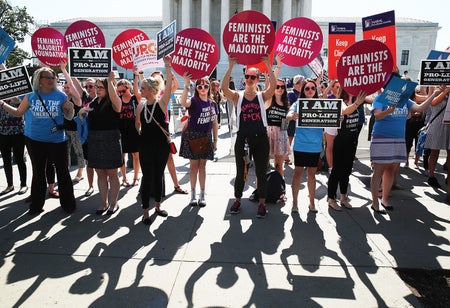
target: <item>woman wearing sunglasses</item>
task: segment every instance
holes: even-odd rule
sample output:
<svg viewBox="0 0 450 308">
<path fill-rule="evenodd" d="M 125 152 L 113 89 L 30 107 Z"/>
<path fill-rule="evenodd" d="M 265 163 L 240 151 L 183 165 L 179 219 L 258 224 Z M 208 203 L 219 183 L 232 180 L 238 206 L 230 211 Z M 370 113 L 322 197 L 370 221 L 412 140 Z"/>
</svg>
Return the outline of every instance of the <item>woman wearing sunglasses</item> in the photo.
<svg viewBox="0 0 450 308">
<path fill-rule="evenodd" d="M 44 211 L 44 206 L 46 194 L 46 167 L 49 160 L 54 162 L 57 174 L 61 206 L 65 212 L 72 213 L 76 208 L 73 186 L 68 168 L 67 153 L 67 137 L 63 125 L 64 119 L 71 120 L 74 114 L 74 105 L 70 103 L 66 94 L 57 89 L 57 73 L 49 67 L 42 67 L 35 71 L 32 81 L 33 92 L 24 96 L 17 108 L 9 105 L 1 100 L 0 105 L 5 111 L 16 117 L 26 116 L 24 129 L 25 141 L 32 165 L 31 201 L 28 213 L 32 215 L 37 215 Z M 61 62 L 61 68 L 67 77 L 65 63 Z M 69 77 L 67 80 L 73 92 L 76 92 Z"/>
<path fill-rule="evenodd" d="M 315 176 L 320 155 L 322 148 L 322 144 L 323 128 L 312 128 L 298 127 L 297 125 L 294 140 L 293 148 L 294 152 L 294 161 L 295 167 L 292 182 L 292 191 L 293 197 L 292 212 L 298 212 L 297 202 L 301 181 L 302 174 L 306 166 L 307 169 L 307 183 L 309 198 L 309 210 L 315 214 L 317 211 L 315 205 L 316 180 Z M 317 86 L 315 80 L 307 78 L 301 88 L 299 98 L 318 98 Z M 288 121 L 293 120 L 298 120 L 299 115 L 297 111 L 300 105 L 297 100 L 290 108 L 287 118 Z"/>
<path fill-rule="evenodd" d="M 287 123 L 286 118 L 289 108 L 289 102 L 284 79 L 277 79 L 277 83 L 275 93 L 269 102 L 269 106 L 266 110 L 268 125 L 267 130 L 269 138 L 270 148 L 270 155 L 273 155 L 275 168 L 279 172 L 282 177 L 284 177 L 284 158 L 290 154 L 290 146 L 287 131 Z"/>
<path fill-rule="evenodd" d="M 212 99 L 209 79 L 206 77 L 199 79 L 195 82 L 194 95 L 191 99 L 187 99 L 191 77 L 192 76 L 186 73 L 183 76 L 185 84 L 182 95 L 180 99 L 181 105 L 187 109 L 189 113 L 189 117 L 186 129 L 183 132 L 179 155 L 190 160 L 190 173 L 191 195 L 190 205 L 203 207 L 206 206 L 205 195 L 206 167 L 206 160 L 214 160 L 214 153 L 217 149 L 218 125 L 218 121 L 217 116 L 219 112 L 217 104 Z M 188 140 L 206 136 L 212 141 L 209 150 L 203 154 L 196 154 L 191 151 Z M 196 195 L 196 187 L 197 177 L 200 185 L 200 193 L 198 201 Z"/>
<path fill-rule="evenodd" d="M 245 69 L 245 88 L 242 92 L 229 89 L 229 82 L 232 70 L 236 62 L 236 58 L 229 58 L 229 66 L 223 79 L 222 88 L 224 95 L 233 102 L 233 104 L 237 111 L 237 126 L 238 130 L 235 144 L 236 174 L 234 189 L 235 201 L 229 210 L 231 214 L 237 214 L 240 209 L 242 195 L 246 177 L 245 144 L 247 143 L 252 150 L 254 161 L 257 180 L 257 193 L 259 197 L 259 205 L 257 213 L 257 218 L 264 218 L 267 212 L 265 202 L 267 184 L 266 175 L 270 147 L 267 132 L 267 119 L 265 111 L 266 107 L 264 102 L 270 101 L 275 91 L 277 82 L 269 61 L 268 56 L 261 58 L 265 63 L 269 73 L 269 87 L 263 91 L 258 91 L 257 87 L 259 80 L 259 69 L 252 67 Z"/>
</svg>

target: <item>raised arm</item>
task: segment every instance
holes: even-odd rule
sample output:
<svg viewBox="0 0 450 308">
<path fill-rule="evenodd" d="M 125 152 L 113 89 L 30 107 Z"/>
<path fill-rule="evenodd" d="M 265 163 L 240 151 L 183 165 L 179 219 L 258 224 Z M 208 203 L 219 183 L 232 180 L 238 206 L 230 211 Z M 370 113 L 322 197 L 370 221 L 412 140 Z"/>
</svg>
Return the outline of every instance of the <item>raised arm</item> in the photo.
<svg viewBox="0 0 450 308">
<path fill-rule="evenodd" d="M 189 90 L 190 81 L 192 76 L 186 72 L 185 72 L 183 76 L 184 82 L 184 86 L 182 94 L 180 98 L 180 102 L 183 107 L 188 108 L 189 108 L 191 104 L 191 100 L 189 98 L 189 100 L 187 99 Z"/>
<path fill-rule="evenodd" d="M 439 97 L 441 99 L 437 102 L 443 101 L 441 100 L 444 99 L 446 94 L 450 91 L 450 88 L 446 87 L 445 85 L 441 85 L 441 86 L 435 88 L 434 90 L 424 102 L 420 104 L 415 103 L 410 109 L 411 111 L 416 112 L 421 112 L 427 109 L 429 105 L 434 103 Z"/>
<path fill-rule="evenodd" d="M 222 90 L 226 98 L 230 99 L 233 103 L 235 107 L 237 106 L 238 98 L 239 98 L 238 94 L 235 90 L 231 90 L 229 87 L 229 82 L 232 70 L 236 62 L 236 58 L 229 58 L 229 65 L 227 70 L 223 78 L 222 85 Z"/>
<path fill-rule="evenodd" d="M 66 68 L 67 62 L 65 61 L 60 61 L 60 67 L 63 74 L 65 76 L 66 82 L 70 90 L 71 98 L 73 102 L 75 105 L 80 107 L 82 106 L 81 97 L 72 80 Z"/>
<path fill-rule="evenodd" d="M 276 78 L 273 71 L 272 71 L 268 56 L 266 56 L 261 59 L 265 62 L 265 63 L 269 73 L 268 75 L 269 77 L 269 85 L 267 89 L 265 89 L 262 93 L 264 101 L 271 99 L 275 91 L 276 87 Z"/>
<path fill-rule="evenodd" d="M 108 76 L 108 91 L 109 95 L 114 111 L 119 112 L 121 112 L 122 106 L 122 102 L 116 91 L 116 80 L 115 82 L 114 72 L 111 71 Z"/>
<path fill-rule="evenodd" d="M 173 78 L 173 74 L 171 70 L 171 57 L 167 55 L 165 57 L 164 55 L 164 60 L 166 71 L 166 82 L 165 89 L 171 89 L 172 88 Z M 159 103 L 163 111 L 167 111 L 168 105 L 171 95 L 171 91 L 167 91 L 165 90 L 163 96 L 160 98 Z"/>
<path fill-rule="evenodd" d="M 142 96 L 139 89 L 139 72 L 138 72 L 136 67 L 134 67 L 134 72 L 133 70 L 134 75 L 133 88 L 134 95 L 135 95 L 138 102 L 140 102 L 142 98 Z"/>
</svg>

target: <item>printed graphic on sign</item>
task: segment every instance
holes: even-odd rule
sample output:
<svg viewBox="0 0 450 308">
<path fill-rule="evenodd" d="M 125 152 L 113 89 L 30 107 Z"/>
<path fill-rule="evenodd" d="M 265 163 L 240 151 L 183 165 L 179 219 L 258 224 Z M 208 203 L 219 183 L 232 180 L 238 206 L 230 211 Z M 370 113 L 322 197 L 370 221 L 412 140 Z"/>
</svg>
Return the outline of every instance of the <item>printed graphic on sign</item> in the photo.
<svg viewBox="0 0 450 308">
<path fill-rule="evenodd" d="M 329 127 L 335 127 L 340 128 L 340 119 L 342 100 L 340 99 L 299 99 L 297 106 L 297 112 L 299 115 L 297 122 L 297 127 L 314 127 L 318 128 Z"/>
<path fill-rule="evenodd" d="M 35 31 L 31 39 L 31 43 L 33 52 L 40 61 L 45 65 L 52 67 L 58 67 L 61 60 L 66 61 L 67 57 L 67 49 L 65 44 L 65 40 L 63 34 L 53 28 L 45 27 L 46 28 L 41 28 Z"/>
<path fill-rule="evenodd" d="M 434 86 L 438 86 L 443 84 L 448 86 L 450 83 L 450 60 L 422 60 L 421 62 L 420 81 L 420 85 Z"/>
<path fill-rule="evenodd" d="M 275 31 L 272 23 L 268 17 L 258 11 L 248 10 L 236 14 L 229 20 L 224 29 L 223 34 L 223 43 L 225 50 L 229 56 L 237 59 L 237 63 L 247 65 L 255 64 L 261 62 L 261 57 L 269 55 L 273 48 L 275 39 Z"/>
<path fill-rule="evenodd" d="M 84 78 L 93 77 L 106 78 L 112 69 L 112 52 L 111 48 L 69 48 L 69 73 L 71 77 Z"/>
<path fill-rule="evenodd" d="M 74 47 L 86 48 L 90 47 L 97 48 L 105 48 L 105 39 L 104 35 L 102 31 L 98 26 L 93 23 L 89 21 L 84 20 L 80 20 L 71 24 L 66 30 L 64 35 L 67 48 Z"/>
<path fill-rule="evenodd" d="M 176 20 L 169 24 L 169 25 L 159 32 L 157 34 L 157 60 L 161 59 L 164 55 L 168 55 L 172 53 L 174 51 L 175 45 L 176 22 Z"/>
<path fill-rule="evenodd" d="M 27 71 L 25 66 L 21 66 L 5 70 L 0 72 L 0 99 L 4 99 L 13 97 L 29 93 L 33 91 Z"/>
<path fill-rule="evenodd" d="M 11 38 L 13 37 L 9 36 L 0 26 L 0 63 L 3 63 L 6 59 L 15 46 L 15 41 Z"/>
<path fill-rule="evenodd" d="M 130 29 L 122 32 L 116 37 L 113 43 L 112 48 L 113 54 L 113 58 L 116 63 L 123 68 L 128 69 L 133 69 L 133 51 L 132 46 L 136 43 L 142 41 L 150 39 L 144 32 L 138 29 Z"/>
<path fill-rule="evenodd" d="M 328 79 L 330 80 L 337 79 L 337 74 L 336 70 L 338 61 L 341 56 L 348 47 L 355 43 L 356 23 L 329 23 L 328 38 Z"/>
<path fill-rule="evenodd" d="M 375 92 L 384 86 L 388 81 L 393 69 L 393 59 L 388 47 L 379 41 L 373 40 L 364 40 L 356 43 L 349 47 L 342 55 L 338 62 L 337 71 L 337 75 L 341 86 L 349 93 L 356 96 L 362 91 L 369 95 Z"/>
<path fill-rule="evenodd" d="M 394 76 L 385 87 L 382 93 L 375 98 L 375 101 L 380 102 L 384 105 L 390 106 L 392 105 L 396 105 L 396 108 L 403 108 L 406 104 L 418 84 L 412 81 L 403 79 L 396 76 Z"/>
<path fill-rule="evenodd" d="M 293 18 L 285 22 L 278 30 L 276 34 L 275 47 L 275 52 L 278 54 L 284 54 L 283 64 L 296 67 L 306 65 L 315 59 L 319 54 L 322 47 L 323 39 L 322 32 L 319 25 L 311 19 L 303 17 L 296 17 L 298 18 Z"/>
<path fill-rule="evenodd" d="M 386 12 L 362 18 L 363 40 L 376 40 L 386 45 L 389 49 L 393 58 L 393 67 L 397 67 L 396 60 L 396 37 L 395 14 L 395 10 Z"/>
<path fill-rule="evenodd" d="M 133 53 L 134 65 L 139 72 L 147 68 L 156 67 L 161 67 L 165 65 L 162 59 L 158 60 L 157 57 L 157 44 L 156 40 L 145 40 L 132 45 Z"/>
<path fill-rule="evenodd" d="M 209 33 L 199 28 L 189 28 L 177 33 L 175 41 L 175 50 L 172 56 L 172 67 L 180 76 L 187 72 L 192 75 L 192 79 L 198 79 L 209 75 L 214 69 L 218 62 L 219 52 L 217 43 Z"/>
</svg>

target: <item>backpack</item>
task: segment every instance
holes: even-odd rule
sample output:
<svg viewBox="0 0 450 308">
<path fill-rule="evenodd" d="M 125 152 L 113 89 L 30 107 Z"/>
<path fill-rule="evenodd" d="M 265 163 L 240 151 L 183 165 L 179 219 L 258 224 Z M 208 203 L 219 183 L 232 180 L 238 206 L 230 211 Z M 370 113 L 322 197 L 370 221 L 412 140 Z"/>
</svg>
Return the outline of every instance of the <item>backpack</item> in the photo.
<svg viewBox="0 0 450 308">
<path fill-rule="evenodd" d="M 286 186 L 285 181 L 278 171 L 274 170 L 266 174 L 267 184 L 266 203 L 278 203 L 286 201 L 285 192 L 286 194 Z M 259 198 L 258 194 L 257 189 L 249 196 L 249 200 L 257 202 Z"/>
</svg>

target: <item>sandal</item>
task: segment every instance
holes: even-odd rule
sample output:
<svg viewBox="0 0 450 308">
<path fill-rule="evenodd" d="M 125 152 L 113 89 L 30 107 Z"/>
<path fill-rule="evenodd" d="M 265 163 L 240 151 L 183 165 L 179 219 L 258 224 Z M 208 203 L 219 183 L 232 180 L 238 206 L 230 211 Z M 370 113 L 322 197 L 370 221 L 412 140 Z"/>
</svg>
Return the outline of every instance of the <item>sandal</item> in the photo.
<svg viewBox="0 0 450 308">
<path fill-rule="evenodd" d="M 131 186 L 126 180 L 122 182 L 121 186 L 126 187 L 130 187 Z"/>
<path fill-rule="evenodd" d="M 134 179 L 132 184 L 130 185 L 133 186 L 137 186 L 139 183 L 139 178 L 135 179 Z"/>
<path fill-rule="evenodd" d="M 155 209 L 156 214 L 163 217 L 167 217 L 168 216 L 168 212 L 167 211 L 156 208 Z"/>
<path fill-rule="evenodd" d="M 188 192 L 184 190 L 179 186 L 174 186 L 174 193 L 184 194 L 188 194 Z"/>
</svg>

